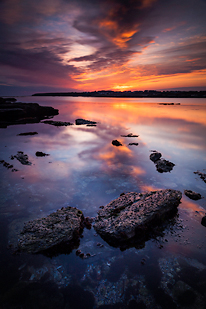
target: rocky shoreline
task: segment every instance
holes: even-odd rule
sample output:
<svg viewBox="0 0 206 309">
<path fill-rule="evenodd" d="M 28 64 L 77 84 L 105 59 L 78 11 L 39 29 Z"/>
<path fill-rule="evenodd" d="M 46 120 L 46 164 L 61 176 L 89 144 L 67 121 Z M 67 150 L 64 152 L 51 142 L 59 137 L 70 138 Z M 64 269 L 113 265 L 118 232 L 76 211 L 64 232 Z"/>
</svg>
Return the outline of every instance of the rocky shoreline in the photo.
<svg viewBox="0 0 206 309">
<path fill-rule="evenodd" d="M 0 128 L 5 128 L 10 125 L 24 124 L 31 123 L 37 123 L 44 119 L 45 119 L 58 115 L 59 112 L 58 109 L 54 109 L 53 107 L 45 106 L 41 106 L 37 103 L 26 103 L 16 102 L 17 100 L 13 98 L 0 98 Z"/>
</svg>

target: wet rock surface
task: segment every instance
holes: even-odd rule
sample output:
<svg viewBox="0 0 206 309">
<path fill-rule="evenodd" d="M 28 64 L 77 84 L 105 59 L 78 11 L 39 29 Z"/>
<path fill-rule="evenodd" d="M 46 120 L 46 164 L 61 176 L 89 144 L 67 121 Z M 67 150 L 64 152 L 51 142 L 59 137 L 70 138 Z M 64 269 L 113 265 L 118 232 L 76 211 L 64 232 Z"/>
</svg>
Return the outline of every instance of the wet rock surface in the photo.
<svg viewBox="0 0 206 309">
<path fill-rule="evenodd" d="M 95 219 L 94 228 L 99 235 L 110 244 L 117 246 L 127 242 L 134 237 L 138 240 L 142 241 L 147 236 L 147 232 L 151 231 L 152 227 L 157 224 L 172 212 L 176 211 L 182 197 L 182 193 L 176 190 L 166 189 L 167 190 L 153 191 L 144 194 L 132 192 L 124 194 L 101 209 L 99 210 L 98 215 Z"/>
<path fill-rule="evenodd" d="M 191 190 L 184 190 L 184 194 L 188 197 L 193 200 L 198 200 L 202 198 L 201 194 L 195 192 Z"/>
<path fill-rule="evenodd" d="M 60 126 L 69 126 L 74 124 L 69 122 L 55 121 L 51 120 L 47 120 L 42 122 L 45 124 L 47 124 L 59 127 Z"/>
<path fill-rule="evenodd" d="M 122 143 L 117 140 L 113 140 L 112 143 L 112 145 L 117 146 L 122 146 Z"/>
<path fill-rule="evenodd" d="M 93 126 L 97 124 L 97 122 L 84 119 L 76 119 L 75 122 L 76 125 L 86 125 L 84 124 L 88 125 L 92 125 Z"/>
<path fill-rule="evenodd" d="M 1 98 L 0 103 L 0 126 L 1 128 L 5 128 L 9 125 L 23 124 L 30 123 L 37 123 L 41 121 L 43 119 L 47 118 L 51 116 L 58 115 L 58 110 L 48 106 L 41 106 L 37 103 L 24 103 L 13 101 L 11 97 L 10 100 Z"/>
<path fill-rule="evenodd" d="M 173 168 L 175 165 L 175 164 L 169 161 L 162 158 L 161 159 L 162 155 L 160 152 L 155 151 L 154 150 L 152 154 L 150 154 L 150 160 L 154 162 L 156 166 L 157 171 L 160 173 L 166 172 L 170 172 Z"/>
<path fill-rule="evenodd" d="M 82 232 L 83 228 L 83 223 L 84 217 L 81 211 L 75 208 L 69 206 L 67 207 L 63 207 L 60 209 L 44 218 L 33 220 L 25 223 L 24 227 L 20 234 L 16 251 L 18 252 L 39 253 L 43 253 L 49 256 L 57 255 L 61 253 L 68 253 L 79 244 L 79 238 Z"/>
<path fill-rule="evenodd" d="M 23 154 L 25 153 L 21 151 L 18 151 L 16 155 L 12 156 L 11 157 L 12 161 L 15 157 L 21 164 L 26 165 L 30 165 L 33 164 L 29 161 L 28 156 L 27 154 Z"/>
</svg>

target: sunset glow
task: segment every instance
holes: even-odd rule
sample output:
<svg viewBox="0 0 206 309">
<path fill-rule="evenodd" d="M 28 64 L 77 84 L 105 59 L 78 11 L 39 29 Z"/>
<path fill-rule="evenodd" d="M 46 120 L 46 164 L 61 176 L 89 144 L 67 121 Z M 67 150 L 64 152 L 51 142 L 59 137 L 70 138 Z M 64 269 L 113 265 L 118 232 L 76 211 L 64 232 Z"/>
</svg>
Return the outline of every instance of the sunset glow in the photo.
<svg viewBox="0 0 206 309">
<path fill-rule="evenodd" d="M 1 47 L 0 52 L 0 94 L 31 94 L 35 92 L 62 91 L 91 91 L 104 89 L 126 91 L 143 90 L 147 89 L 164 90 L 174 89 L 185 90 L 205 90 L 206 86 L 206 25 L 205 18 L 206 4 L 204 0 L 174 1 L 152 0 L 107 1 L 99 0 L 94 2 L 90 0 L 85 2 L 81 0 L 69 1 L 62 0 L 52 1 L 44 0 L 40 1 L 22 0 L 2 0 L 0 6 L 1 11 L 0 22 L 1 31 L 0 36 Z"/>
</svg>

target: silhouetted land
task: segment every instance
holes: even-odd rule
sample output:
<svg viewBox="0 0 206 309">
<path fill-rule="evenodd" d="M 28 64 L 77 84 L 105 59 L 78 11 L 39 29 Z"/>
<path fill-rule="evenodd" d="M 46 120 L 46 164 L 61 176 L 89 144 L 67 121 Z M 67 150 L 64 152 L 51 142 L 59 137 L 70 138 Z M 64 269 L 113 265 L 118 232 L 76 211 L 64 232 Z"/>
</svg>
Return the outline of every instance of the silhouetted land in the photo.
<svg viewBox="0 0 206 309">
<path fill-rule="evenodd" d="M 136 98 L 143 97 L 150 97 L 165 98 L 169 97 L 170 98 L 205 98 L 206 96 L 206 91 L 157 91 L 153 90 L 137 91 L 122 91 L 124 92 L 119 91 L 101 90 L 103 91 L 83 92 L 65 92 L 43 93 L 36 93 L 32 95 L 35 96 L 68 96 L 79 97 L 77 96 L 86 97 L 125 97 L 127 98 L 132 97 Z"/>
</svg>

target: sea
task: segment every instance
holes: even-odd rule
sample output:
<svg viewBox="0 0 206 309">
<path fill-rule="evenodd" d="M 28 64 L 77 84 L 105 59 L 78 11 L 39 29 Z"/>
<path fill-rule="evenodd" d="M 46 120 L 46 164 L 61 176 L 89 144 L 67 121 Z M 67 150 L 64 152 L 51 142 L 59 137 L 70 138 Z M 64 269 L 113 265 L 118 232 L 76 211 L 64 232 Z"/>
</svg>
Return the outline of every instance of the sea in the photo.
<svg viewBox="0 0 206 309">
<path fill-rule="evenodd" d="M 46 309 L 92 309 L 145 308 L 149 309 L 174 308 L 206 308 L 206 228 L 201 222 L 206 213 L 206 184 L 200 175 L 206 173 L 206 98 L 106 98 L 84 97 L 26 97 L 16 97 L 19 102 L 34 102 L 44 106 L 51 106 L 59 110 L 59 114 L 51 119 L 55 121 L 71 122 L 72 125 L 58 127 L 42 122 L 23 125 L 12 125 L 0 129 L 0 161 L 13 165 L 13 170 L 0 163 L 0 309 Z M 121 193 L 136 192 L 140 193 L 162 189 L 173 189 L 182 191 L 182 198 L 176 215 L 164 228 L 160 234 L 150 238 L 141 247 L 136 246 L 123 249 L 117 246 L 113 247 L 101 238 L 93 228 L 84 230 L 78 247 L 74 248 L 70 254 L 61 254 L 51 257 L 41 254 L 15 253 L 13 249 L 18 241 L 19 234 L 27 221 L 44 217 L 63 207 L 70 206 L 80 209 L 86 217 L 96 218 L 99 208 L 119 197 Z M 154 162 L 150 160 L 150 154 L 155 151 L 160 152 L 165 159 L 175 164 L 170 172 L 159 172 Z M 30 165 L 23 165 L 14 157 L 20 151 L 29 156 Z M 194 201 L 184 194 L 184 190 L 191 190 L 201 194 L 202 198 Z M 96 126 L 76 125 L 75 119 L 84 119 L 97 122 Z M 49 155 L 42 157 L 36 157 L 37 150 Z M 123 145 L 118 147 L 112 144 L 112 140 L 117 140 Z M 84 259 L 77 255 L 77 249 L 84 253 Z M 27 132 L 37 132 L 33 135 L 18 135 Z"/>
</svg>

